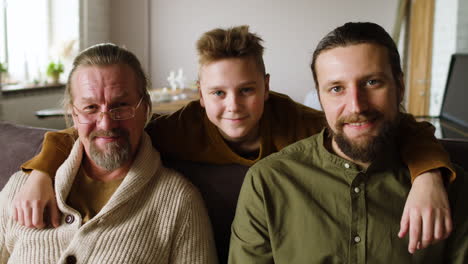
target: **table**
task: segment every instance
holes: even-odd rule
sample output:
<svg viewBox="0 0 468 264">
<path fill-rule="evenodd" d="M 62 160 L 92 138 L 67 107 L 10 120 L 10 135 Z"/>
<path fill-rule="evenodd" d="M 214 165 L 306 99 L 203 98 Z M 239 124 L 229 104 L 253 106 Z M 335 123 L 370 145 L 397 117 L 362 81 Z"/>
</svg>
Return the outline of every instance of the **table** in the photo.
<svg viewBox="0 0 468 264">
<path fill-rule="evenodd" d="M 166 89 L 156 89 L 149 91 L 151 97 L 152 103 L 152 112 L 160 114 L 169 114 L 174 112 L 178 110 L 192 101 L 199 99 L 199 95 L 197 90 L 193 89 L 178 89 L 174 91 L 170 91 Z"/>
</svg>

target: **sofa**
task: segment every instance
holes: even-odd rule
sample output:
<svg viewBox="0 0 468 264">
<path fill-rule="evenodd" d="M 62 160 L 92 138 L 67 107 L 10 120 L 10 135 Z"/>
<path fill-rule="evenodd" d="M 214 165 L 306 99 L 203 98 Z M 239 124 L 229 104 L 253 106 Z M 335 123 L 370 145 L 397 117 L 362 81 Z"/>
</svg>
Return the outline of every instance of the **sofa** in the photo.
<svg viewBox="0 0 468 264">
<path fill-rule="evenodd" d="M 206 203 L 213 227 L 220 263 L 226 263 L 229 245 L 230 231 L 230 226 L 234 216 L 237 199 L 244 176 L 248 168 L 240 165 L 214 165 L 175 160 L 163 160 L 164 164 L 179 171 L 194 183 L 199 189 Z M 0 188 L 1 190 L 12 174 L 17 171 L 22 163 L 32 157 L 40 151 L 44 133 L 51 129 L 27 127 L 8 123 L 0 121 L 0 146 L 2 149 L 0 152 Z M 441 142 L 450 154 L 453 162 L 458 164 L 468 171 L 468 141 L 444 139 Z"/>
</svg>

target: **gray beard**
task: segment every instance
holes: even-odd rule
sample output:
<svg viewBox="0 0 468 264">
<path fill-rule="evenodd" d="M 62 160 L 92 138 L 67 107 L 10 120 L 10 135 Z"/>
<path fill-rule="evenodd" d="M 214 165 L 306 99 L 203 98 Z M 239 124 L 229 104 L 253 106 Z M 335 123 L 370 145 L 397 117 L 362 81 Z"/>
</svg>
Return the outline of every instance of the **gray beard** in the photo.
<svg viewBox="0 0 468 264">
<path fill-rule="evenodd" d="M 124 143 L 114 142 L 106 144 L 106 149 L 102 150 L 98 149 L 94 143 L 90 143 L 90 158 L 100 167 L 108 171 L 112 171 L 117 169 L 121 167 L 129 160 L 130 152 L 130 145 L 127 139 Z"/>
</svg>

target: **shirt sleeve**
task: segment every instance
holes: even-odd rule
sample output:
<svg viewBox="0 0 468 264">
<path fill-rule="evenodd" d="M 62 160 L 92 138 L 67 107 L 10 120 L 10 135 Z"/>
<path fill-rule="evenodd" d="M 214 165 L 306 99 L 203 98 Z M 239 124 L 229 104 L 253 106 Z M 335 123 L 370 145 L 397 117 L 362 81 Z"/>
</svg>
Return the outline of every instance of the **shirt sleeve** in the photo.
<svg viewBox="0 0 468 264">
<path fill-rule="evenodd" d="M 442 169 L 442 173 L 451 183 L 456 177 L 455 169 L 451 163 L 449 155 L 445 150 L 442 145 L 434 136 L 434 128 L 429 122 L 417 122 L 411 114 L 403 114 L 401 121 L 399 135 L 401 157 L 408 167 L 411 175 L 412 181 L 418 176 L 423 173 L 435 169 Z"/>
<path fill-rule="evenodd" d="M 38 170 L 47 173 L 50 177 L 54 178 L 57 170 L 60 166 L 65 160 L 68 156 L 77 137 L 76 129 L 72 128 L 69 128 L 64 130 L 56 132 L 47 132 L 45 135 L 43 144 L 41 152 L 30 160 L 22 164 L 21 168 L 24 172 L 28 172 L 32 170 Z"/>
<path fill-rule="evenodd" d="M 216 249 L 212 230 L 207 211 L 204 205 L 203 199 L 197 190 L 194 189 L 185 199 L 182 203 L 182 207 L 181 211 L 183 214 L 182 221 L 180 229 L 177 233 L 175 245 L 171 252 L 171 263 L 204 264 L 217 264 L 218 262 L 216 254 Z"/>
<path fill-rule="evenodd" d="M 228 263 L 233 264 L 254 263 L 259 264 L 274 263 L 268 228 L 267 219 L 265 210 L 263 189 L 261 183 L 257 180 L 258 176 L 254 170 L 250 169 L 247 174 L 243 183 L 238 201 L 235 217 L 232 225 L 230 245 L 229 255 L 229 259 Z"/>
</svg>

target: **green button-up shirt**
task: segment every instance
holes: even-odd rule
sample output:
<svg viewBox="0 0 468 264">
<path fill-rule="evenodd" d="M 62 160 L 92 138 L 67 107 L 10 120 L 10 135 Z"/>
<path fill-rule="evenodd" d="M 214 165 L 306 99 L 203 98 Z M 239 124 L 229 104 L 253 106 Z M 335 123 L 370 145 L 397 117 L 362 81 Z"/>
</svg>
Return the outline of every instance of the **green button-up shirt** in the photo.
<svg viewBox="0 0 468 264">
<path fill-rule="evenodd" d="M 285 263 L 290 264 L 305 263 L 468 263 L 467 253 L 468 249 L 467 214 L 465 209 L 454 206 L 457 199 L 468 201 L 468 196 L 457 190 L 452 191 L 452 211 L 459 214 L 455 222 L 456 228 L 450 239 L 432 246 L 413 255 L 408 253 L 408 239 L 398 239 L 398 235 L 400 221 L 407 195 L 411 187 L 410 176 L 407 168 L 400 160 L 395 150 L 389 150 L 383 154 L 365 170 L 360 169 L 356 164 L 331 153 L 323 146 L 327 133 L 323 132 L 292 145 L 264 159 L 251 167 L 246 176 L 240 195 L 232 230 L 229 263 Z M 454 185 L 464 189 L 467 194 L 466 174 L 460 173 Z"/>
</svg>

